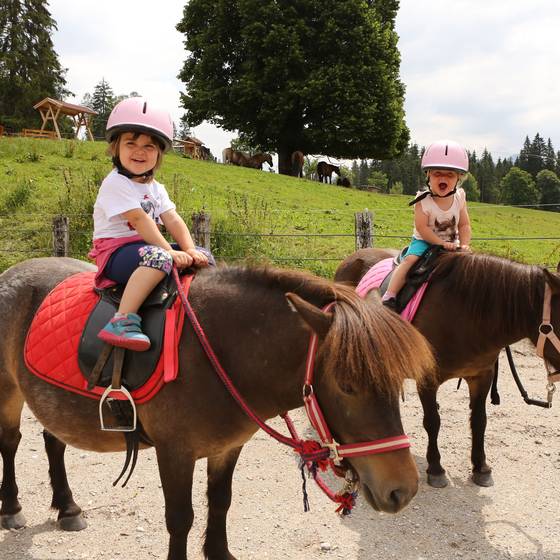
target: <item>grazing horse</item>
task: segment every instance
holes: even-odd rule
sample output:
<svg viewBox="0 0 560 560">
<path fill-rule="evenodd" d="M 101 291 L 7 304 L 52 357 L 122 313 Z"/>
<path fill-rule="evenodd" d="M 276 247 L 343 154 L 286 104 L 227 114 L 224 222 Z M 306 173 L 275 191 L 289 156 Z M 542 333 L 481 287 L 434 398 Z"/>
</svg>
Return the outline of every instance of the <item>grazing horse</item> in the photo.
<svg viewBox="0 0 560 560">
<path fill-rule="evenodd" d="M 299 178 L 303 178 L 303 174 L 304 156 L 303 152 L 298 150 L 299 151 L 294 151 L 291 155 L 292 175 Z"/>
<path fill-rule="evenodd" d="M 382 307 L 370 307 L 349 288 L 305 273 L 267 268 L 222 267 L 200 271 L 192 283 L 189 300 L 221 364 L 253 413 L 265 420 L 302 405 L 302 392 L 310 332 L 318 336 L 314 382 L 305 395 L 315 394 L 336 442 L 351 444 L 382 438 L 401 437 L 403 431 L 399 411 L 399 397 L 405 377 L 413 376 L 418 383 L 433 366 L 433 356 L 424 338 L 411 326 Z M 179 372 L 176 381 L 165 384 L 157 396 L 137 407 L 138 419 L 156 451 L 165 505 L 165 516 L 169 539 L 168 560 L 186 560 L 187 537 L 193 521 L 191 493 L 195 461 L 208 458 L 208 516 L 203 555 L 212 560 L 236 560 L 228 549 L 226 529 L 233 471 L 243 446 L 258 429 L 224 387 L 195 337 L 191 323 L 186 323 L 178 347 Z M 47 431 L 45 441 L 53 494 L 52 507 L 57 508 L 63 529 L 83 529 L 80 508 L 74 503 L 65 473 L 64 454 L 66 444 L 103 453 L 125 450 L 124 434 L 99 430 L 98 402 L 43 381 L 26 369 L 23 357 L 24 340 L 35 312 L 50 290 L 68 276 L 92 268 L 87 263 L 67 258 L 41 258 L 21 262 L 0 275 L 0 451 L 3 461 L 1 523 L 4 528 L 18 528 L 25 524 L 18 498 L 14 461 L 20 438 L 20 417 L 24 400 Z M 407 447 L 380 454 L 345 458 L 344 463 L 359 481 L 366 500 L 376 511 L 397 512 L 411 500 L 418 488 L 418 469 Z"/>
<path fill-rule="evenodd" d="M 263 163 L 267 162 L 270 167 L 274 166 L 273 165 L 272 156 L 267 153 L 257 153 L 252 156 L 250 156 L 241 161 L 240 165 L 251 168 L 258 169 L 262 170 Z"/>
<path fill-rule="evenodd" d="M 229 147 L 222 150 L 222 160 L 224 164 L 231 164 L 239 166 L 247 166 L 246 164 L 250 156 L 240 151 L 235 150 Z"/>
<path fill-rule="evenodd" d="M 324 161 L 320 161 L 317 165 L 317 170 L 318 178 L 319 182 L 330 183 L 332 184 L 332 174 L 333 172 L 340 176 L 341 174 L 340 170 L 340 166 L 336 166 L 328 163 Z"/>
<path fill-rule="evenodd" d="M 424 427 L 428 435 L 427 464 L 428 483 L 435 487 L 445 487 L 448 483 L 438 447 L 440 417 L 436 398 L 439 385 L 452 378 L 464 378 L 468 384 L 471 414 L 470 423 L 472 438 L 471 456 L 473 481 L 480 486 L 492 486 L 491 467 L 487 464 L 484 442 L 487 421 L 486 401 L 494 375 L 494 365 L 501 349 L 526 337 L 536 344 L 539 337 L 539 326 L 543 320 L 543 308 L 546 286 L 550 287 L 552 295 L 552 323 L 556 332 L 560 331 L 560 276 L 538 267 L 521 264 L 490 255 L 446 252 L 440 256 L 420 305 L 412 322 L 432 345 L 437 359 L 434 382 L 419 388 L 419 396 L 424 410 Z M 335 280 L 349 282 L 356 285 L 369 269 L 379 261 L 395 255 L 397 251 L 380 249 L 361 249 L 345 259 L 336 271 Z M 545 344 L 544 357 L 558 370 L 560 366 L 560 350 L 555 350 L 553 344 Z"/>
</svg>

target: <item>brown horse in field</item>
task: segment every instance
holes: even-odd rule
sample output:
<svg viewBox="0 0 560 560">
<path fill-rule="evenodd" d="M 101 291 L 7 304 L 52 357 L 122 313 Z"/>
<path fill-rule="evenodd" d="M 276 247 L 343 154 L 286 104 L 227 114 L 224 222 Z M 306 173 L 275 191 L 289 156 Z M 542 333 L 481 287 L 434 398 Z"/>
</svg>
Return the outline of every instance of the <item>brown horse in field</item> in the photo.
<svg viewBox="0 0 560 560">
<path fill-rule="evenodd" d="M 222 160 L 224 164 L 231 164 L 239 166 L 243 166 L 247 162 L 249 157 L 248 154 L 235 150 L 229 147 L 222 150 Z"/>
<path fill-rule="evenodd" d="M 294 151 L 291 155 L 292 175 L 299 178 L 303 178 L 304 155 L 303 152 L 298 150 L 299 151 Z"/>
<path fill-rule="evenodd" d="M 425 339 L 411 326 L 380 306 L 368 306 L 353 290 L 305 273 L 284 270 L 219 267 L 200 271 L 192 284 L 189 300 L 230 379 L 253 411 L 264 420 L 302 405 L 302 390 L 310 332 L 315 331 L 319 337 L 313 388 L 331 432 L 339 443 L 356 443 L 403 434 L 399 410 L 399 397 L 405 377 L 413 377 L 420 385 L 424 375 L 433 368 L 433 358 Z M 193 521 L 191 491 L 195 461 L 208 458 L 208 516 L 203 555 L 212 560 L 236 560 L 227 548 L 226 519 L 231 500 L 232 474 L 243 446 L 257 430 L 257 426 L 240 408 L 218 378 L 194 334 L 192 325 L 186 321 L 179 345 L 179 372 L 176 381 L 166 384 L 154 398 L 137 406 L 138 418 L 156 452 L 165 503 L 165 516 L 169 539 L 168 560 L 185 560 L 187 537 Z M 0 451 L 3 463 L 1 522 L 4 528 L 21 528 L 25 523 L 18 498 L 14 461 L 20 438 L 20 417 L 24 400 L 46 429 L 45 438 L 53 496 L 52 507 L 58 509 L 61 528 L 76 530 L 84 527 L 80 508 L 75 504 L 67 481 L 64 460 L 65 444 L 102 453 L 125 450 L 124 434 L 99 430 L 98 402 L 44 382 L 26 369 L 23 357 L 24 339 L 38 306 L 53 287 L 71 274 L 92 269 L 87 263 L 67 258 L 44 258 L 25 261 L 0 274 Z M 408 447 L 379 454 L 348 458 L 343 462 L 358 479 L 367 502 L 376 510 L 395 513 L 405 506 L 417 492 L 418 472 Z M 322 311 L 324 305 L 335 302 L 331 311 Z"/>
<path fill-rule="evenodd" d="M 440 256 L 413 323 L 432 345 L 437 359 L 435 382 L 419 388 L 419 394 L 424 413 L 424 427 L 428 435 L 427 462 L 428 483 L 435 487 L 445 487 L 448 483 L 438 447 L 440 420 L 437 393 L 440 384 L 452 378 L 464 378 L 468 384 L 471 414 L 470 422 L 472 437 L 471 458 L 474 482 L 481 486 L 492 486 L 491 467 L 487 464 L 484 442 L 487 421 L 486 401 L 494 375 L 494 365 L 501 348 L 528 337 L 536 345 L 543 316 L 545 285 L 550 286 L 552 294 L 552 323 L 556 332 L 560 331 L 560 276 L 538 267 L 521 264 L 490 255 L 446 252 Z M 379 261 L 396 255 L 397 251 L 380 249 L 361 249 L 345 259 L 336 272 L 335 280 L 357 284 L 369 269 Z M 544 347 L 545 358 L 556 370 L 560 369 L 560 353 L 548 342 Z"/>
<path fill-rule="evenodd" d="M 263 163 L 267 162 L 270 167 L 274 166 L 273 165 L 272 156 L 267 153 L 257 153 L 252 156 L 242 159 L 240 165 L 242 166 L 262 170 Z"/>
<path fill-rule="evenodd" d="M 340 176 L 341 174 L 340 170 L 340 166 L 336 166 L 328 163 L 324 161 L 320 161 L 317 165 L 317 170 L 318 178 L 319 182 L 332 184 L 332 174 L 333 172 Z"/>
</svg>

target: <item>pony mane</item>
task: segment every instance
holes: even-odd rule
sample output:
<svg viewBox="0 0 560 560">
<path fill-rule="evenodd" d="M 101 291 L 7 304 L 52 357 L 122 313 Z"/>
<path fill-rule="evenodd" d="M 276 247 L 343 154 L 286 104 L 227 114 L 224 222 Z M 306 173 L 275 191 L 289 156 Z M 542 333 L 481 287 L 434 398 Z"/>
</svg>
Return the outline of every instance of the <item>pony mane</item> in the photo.
<svg viewBox="0 0 560 560">
<path fill-rule="evenodd" d="M 373 387 L 387 394 L 399 395 L 405 378 L 411 378 L 422 384 L 433 370 L 433 356 L 429 344 L 416 329 L 379 304 L 367 303 L 355 293 L 355 289 L 305 272 L 269 267 L 226 267 L 217 268 L 217 274 L 226 274 L 229 282 L 235 278 L 245 284 L 252 283 L 277 289 L 283 294 L 293 292 L 320 308 L 331 302 L 337 301 L 333 310 L 333 320 L 321 352 L 325 374 L 333 376 L 340 386 L 353 388 L 357 391 Z"/>
<path fill-rule="evenodd" d="M 449 253 L 441 254 L 431 279 L 441 281 L 446 292 L 444 297 L 459 297 L 468 303 L 470 315 L 477 321 L 487 321 L 490 316 L 497 332 L 502 331 L 512 325 L 528 326 L 529 321 L 534 317 L 535 311 L 540 312 L 544 290 L 544 273 L 539 267 L 515 262 L 505 258 L 479 253 Z"/>
</svg>

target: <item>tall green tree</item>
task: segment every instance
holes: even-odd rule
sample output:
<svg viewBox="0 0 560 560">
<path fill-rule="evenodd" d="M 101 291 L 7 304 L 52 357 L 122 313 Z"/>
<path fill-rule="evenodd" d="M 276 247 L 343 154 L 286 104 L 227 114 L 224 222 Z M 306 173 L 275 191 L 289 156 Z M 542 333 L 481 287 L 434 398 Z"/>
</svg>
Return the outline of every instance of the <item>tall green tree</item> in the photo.
<svg viewBox="0 0 560 560">
<path fill-rule="evenodd" d="M 524 171 L 517 167 L 513 167 L 501 181 L 501 185 L 502 203 L 512 205 L 536 205 L 539 200 L 539 192 L 532 177 L 528 172 Z"/>
<path fill-rule="evenodd" d="M 268 151 L 278 151 L 280 173 L 290 173 L 290 154 L 296 149 L 307 153 L 320 153 L 342 158 L 391 158 L 407 147 L 409 132 L 404 120 L 404 87 L 399 78 L 400 58 L 394 24 L 399 2 L 395 0 L 368 2 L 361 0 L 301 0 L 297 2 L 282 0 L 189 0 L 177 29 L 186 36 L 185 45 L 188 56 L 179 75 L 186 87 L 182 100 L 188 123 L 193 127 L 207 120 L 227 130 L 236 130 L 252 145 L 257 145 Z"/>
<path fill-rule="evenodd" d="M 105 132 L 107 121 L 113 108 L 117 102 L 117 98 L 108 82 L 103 77 L 100 82 L 96 85 L 93 93 L 91 96 L 91 108 L 98 114 L 93 118 L 92 130 L 93 136 L 97 138 L 102 138 L 105 136 Z M 123 99 L 127 96 L 121 96 Z"/>
<path fill-rule="evenodd" d="M 25 127 L 37 127 L 42 122 L 38 112 L 32 108 L 34 104 L 46 97 L 61 99 L 70 94 L 66 87 L 65 70 L 61 66 L 53 46 L 51 35 L 56 28 L 56 23 L 49 12 L 47 0 L 0 0 L 0 123 L 15 130 Z"/>
<path fill-rule="evenodd" d="M 540 202 L 543 206 L 542 210 L 556 211 L 556 212 L 560 211 L 560 180 L 554 172 L 544 168 L 537 176 L 536 181 L 536 185 L 540 193 Z"/>
</svg>

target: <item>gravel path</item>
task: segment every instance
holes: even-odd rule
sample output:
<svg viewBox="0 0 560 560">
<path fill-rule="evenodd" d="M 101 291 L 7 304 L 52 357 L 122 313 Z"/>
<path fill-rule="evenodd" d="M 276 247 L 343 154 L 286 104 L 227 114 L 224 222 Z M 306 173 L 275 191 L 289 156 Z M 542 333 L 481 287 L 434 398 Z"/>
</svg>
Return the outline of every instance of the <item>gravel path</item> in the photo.
<svg viewBox="0 0 560 560">
<path fill-rule="evenodd" d="M 479 489 L 470 480 L 467 384 L 456 391 L 454 382 L 447 383 L 440 391 L 442 427 L 440 443 L 444 463 L 452 482 L 448 488 L 437 490 L 427 486 L 424 475 L 426 438 L 423 430 L 420 404 L 412 386 L 408 386 L 402 411 L 406 430 L 413 441 L 413 450 L 422 478 L 419 492 L 412 504 L 398 515 L 378 514 L 360 500 L 351 518 L 341 519 L 334 512 L 334 507 L 312 483 L 308 484 L 311 512 L 303 513 L 300 475 L 291 452 L 261 432 L 244 449 L 234 477 L 234 497 L 228 521 L 231 552 L 241 560 L 255 559 L 436 560 L 462 559 L 517 560 L 560 560 L 560 394 L 550 411 L 524 405 L 503 359 L 499 387 L 503 405 L 489 407 L 486 454 L 493 467 L 495 487 Z M 142 452 L 136 472 L 126 489 L 110 485 L 122 466 L 123 456 L 116 454 L 101 455 L 68 448 L 67 466 L 76 501 L 83 507 L 89 527 L 80 533 L 64 533 L 56 528 L 53 513 L 48 510 L 51 496 L 40 426 L 25 408 L 17 467 L 21 500 L 28 525 L 20 531 L 0 531 L 0 560 L 165 559 L 168 542 L 154 450 Z M 194 484 L 195 523 L 189 541 L 189 559 L 200 559 L 205 517 L 205 463 L 200 460 Z M 525 342 L 513 350 L 524 383 L 531 396 L 544 397 L 544 369 Z M 292 414 L 301 430 L 306 424 L 301 410 Z"/>
</svg>

